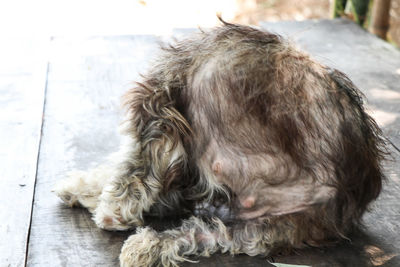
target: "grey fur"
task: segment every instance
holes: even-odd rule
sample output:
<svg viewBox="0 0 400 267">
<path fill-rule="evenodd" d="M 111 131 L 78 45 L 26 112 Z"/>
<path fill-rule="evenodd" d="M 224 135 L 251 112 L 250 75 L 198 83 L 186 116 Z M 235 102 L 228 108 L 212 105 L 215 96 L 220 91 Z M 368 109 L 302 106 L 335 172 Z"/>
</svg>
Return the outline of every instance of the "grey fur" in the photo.
<svg viewBox="0 0 400 267">
<path fill-rule="evenodd" d="M 122 230 L 144 224 L 146 216 L 164 217 L 173 211 L 183 218 L 191 214 L 196 216 L 184 220 L 181 227 L 163 232 L 156 232 L 148 227 L 140 229 L 125 242 L 120 258 L 122 266 L 176 265 L 193 255 L 207 256 L 218 251 L 234 254 L 268 255 L 281 249 L 323 246 L 344 237 L 359 220 L 370 202 L 378 196 L 383 178 L 381 162 L 386 152 L 381 132 L 372 118 L 365 113 L 360 92 L 343 73 L 320 64 L 277 35 L 248 27 L 223 22 L 223 26 L 203 32 L 164 48 L 155 65 L 143 77 L 143 81 L 125 95 L 125 103 L 128 113 L 125 133 L 132 141 L 126 145 L 121 163 L 117 164 L 98 198 L 98 207 L 89 206 L 97 223 L 101 228 Z M 71 193 L 63 186 L 56 191 L 62 198 Z"/>
</svg>

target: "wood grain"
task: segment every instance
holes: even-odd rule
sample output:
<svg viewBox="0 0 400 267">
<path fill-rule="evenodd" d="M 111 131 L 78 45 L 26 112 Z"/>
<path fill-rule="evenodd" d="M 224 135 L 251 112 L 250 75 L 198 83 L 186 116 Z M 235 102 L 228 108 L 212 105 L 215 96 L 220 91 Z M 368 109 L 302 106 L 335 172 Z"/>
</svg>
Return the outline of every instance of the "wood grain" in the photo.
<svg viewBox="0 0 400 267">
<path fill-rule="evenodd" d="M 46 77 L 47 63 L 41 52 L 41 42 L 25 42 L 21 39 L 2 40 L 0 55 L 0 104 L 1 108 L 0 119 L 0 219 L 0 266 L 23 266 L 25 262 L 25 255 L 30 222 L 31 211 L 41 127 Z"/>
<path fill-rule="evenodd" d="M 108 155 L 118 149 L 117 129 L 121 119 L 120 104 L 120 96 L 138 76 L 152 56 L 156 43 L 156 38 L 149 36 L 124 37 L 76 39 L 70 40 L 58 38 L 52 40 L 43 131 L 43 135 L 37 179 L 28 258 L 28 266 L 112 266 L 118 264 L 118 256 L 123 242 L 130 233 L 108 232 L 98 229 L 92 221 L 88 212 L 82 209 L 69 209 L 50 191 L 57 180 L 65 177 L 69 171 L 76 169 L 86 170 L 105 161 Z"/>
</svg>

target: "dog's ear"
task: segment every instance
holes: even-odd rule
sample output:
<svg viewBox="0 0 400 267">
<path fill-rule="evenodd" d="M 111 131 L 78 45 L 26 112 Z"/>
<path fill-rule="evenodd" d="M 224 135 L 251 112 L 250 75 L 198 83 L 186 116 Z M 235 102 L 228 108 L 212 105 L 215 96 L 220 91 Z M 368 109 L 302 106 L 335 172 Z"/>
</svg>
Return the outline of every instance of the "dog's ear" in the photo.
<svg viewBox="0 0 400 267">
<path fill-rule="evenodd" d="M 186 175 L 187 166 L 187 155 L 183 143 L 184 138 L 190 137 L 191 129 L 188 122 L 177 109 L 175 101 L 170 94 L 170 90 L 157 88 L 149 82 L 139 83 L 124 96 L 124 105 L 127 109 L 129 123 L 131 127 L 129 135 L 135 135 L 141 147 L 141 153 L 140 157 L 144 162 L 140 165 L 145 166 L 144 171 L 146 175 L 154 178 L 154 186 L 162 187 L 161 191 L 168 191 L 169 187 L 176 181 Z"/>
</svg>

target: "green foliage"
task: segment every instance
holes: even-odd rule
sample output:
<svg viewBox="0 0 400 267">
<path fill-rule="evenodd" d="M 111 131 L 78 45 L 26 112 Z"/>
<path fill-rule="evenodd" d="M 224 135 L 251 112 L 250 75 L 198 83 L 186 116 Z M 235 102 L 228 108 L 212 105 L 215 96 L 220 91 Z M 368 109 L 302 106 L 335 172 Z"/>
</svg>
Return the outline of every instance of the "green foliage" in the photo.
<svg viewBox="0 0 400 267">
<path fill-rule="evenodd" d="M 368 20 L 369 12 L 372 6 L 372 0 L 334 0 L 333 5 L 332 12 L 333 10 L 332 17 L 335 18 L 347 15 L 346 14 L 346 5 L 348 11 L 349 9 L 351 13 L 353 18 L 358 24 L 363 25 L 364 25 L 365 21 Z"/>
<path fill-rule="evenodd" d="M 343 16 L 345 12 L 345 8 L 347 3 L 347 0 L 334 0 L 333 6 L 332 11 L 333 9 L 333 15 L 332 13 L 333 18 L 335 18 Z"/>
<path fill-rule="evenodd" d="M 354 19 L 358 24 L 363 25 L 365 21 L 369 6 L 370 0 L 350 0 L 352 13 L 353 13 Z"/>
</svg>

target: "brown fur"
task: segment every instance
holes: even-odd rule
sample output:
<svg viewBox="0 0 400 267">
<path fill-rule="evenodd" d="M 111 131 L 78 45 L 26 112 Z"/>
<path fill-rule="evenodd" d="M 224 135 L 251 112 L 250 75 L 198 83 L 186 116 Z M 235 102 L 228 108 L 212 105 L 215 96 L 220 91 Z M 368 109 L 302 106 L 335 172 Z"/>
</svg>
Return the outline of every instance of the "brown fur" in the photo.
<svg viewBox="0 0 400 267">
<path fill-rule="evenodd" d="M 181 227 L 160 233 L 148 228 L 141 229 L 125 243 L 121 256 L 121 264 L 125 266 L 144 266 L 154 264 L 173 265 L 188 259 L 189 255 L 207 256 L 217 251 L 255 255 L 267 255 L 279 248 L 321 246 L 344 237 L 355 223 L 359 222 L 369 203 L 379 195 L 383 178 L 381 163 L 385 153 L 385 145 L 375 121 L 364 111 L 361 93 L 343 73 L 317 63 L 277 35 L 248 27 L 224 22 L 223 26 L 197 35 L 164 48 L 157 62 L 136 86 L 125 95 L 125 103 L 129 114 L 127 135 L 134 140 L 135 147 L 118 167 L 118 173 L 100 198 L 100 205 L 114 211 L 111 216 L 118 216 L 118 223 L 134 226 L 142 223 L 145 215 L 164 216 L 173 212 L 181 216 L 192 214 L 197 216 L 184 221 Z M 101 226 L 106 219 L 100 212 L 95 213 L 96 222 Z"/>
</svg>

